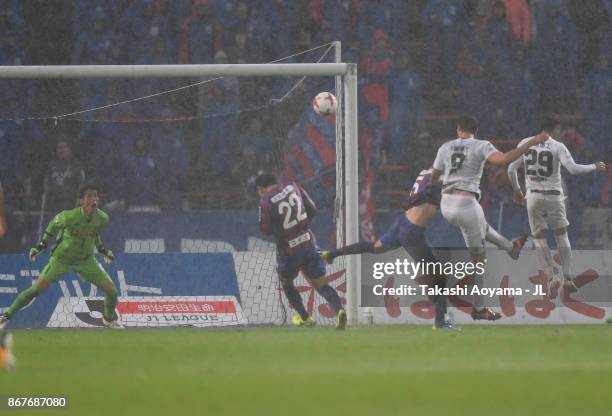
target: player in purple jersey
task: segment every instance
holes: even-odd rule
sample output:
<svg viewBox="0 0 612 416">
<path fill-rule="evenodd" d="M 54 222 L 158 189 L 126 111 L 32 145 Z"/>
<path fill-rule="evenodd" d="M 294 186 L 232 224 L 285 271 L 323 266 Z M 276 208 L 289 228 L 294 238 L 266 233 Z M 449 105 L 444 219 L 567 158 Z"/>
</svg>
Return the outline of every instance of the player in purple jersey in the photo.
<svg viewBox="0 0 612 416">
<path fill-rule="evenodd" d="M 345 255 L 367 253 L 383 253 L 401 247 L 405 249 L 414 261 L 437 262 L 431 248 L 427 242 L 425 235 L 425 228 L 430 219 L 436 214 L 440 204 L 440 185 L 431 183 L 431 169 L 421 171 L 408 195 L 402 205 L 404 212 L 399 215 L 387 231 L 375 242 L 360 242 L 336 249 L 322 252 L 322 258 L 330 265 L 336 257 Z M 448 329 L 453 327 L 445 318 L 447 305 L 445 296 L 429 297 L 435 307 L 435 315 L 434 328 Z M 527 238 L 526 234 L 512 243 L 512 248 L 506 251 L 513 258 L 517 258 Z M 444 287 L 446 283 L 446 276 L 442 275 L 430 276 L 432 285 L 436 287 Z M 499 234 L 489 226 L 487 234 L 487 240 L 497 245 L 495 236 Z M 493 320 L 498 319 L 494 312 L 488 309 L 490 313 L 485 319 Z"/>
<path fill-rule="evenodd" d="M 337 292 L 328 284 L 325 278 L 325 266 L 321 258 L 319 248 L 314 234 L 310 229 L 309 224 L 316 212 L 316 206 L 306 191 L 296 182 L 279 183 L 273 174 L 262 173 L 256 178 L 255 185 L 260 198 L 259 209 L 259 220 L 260 230 L 267 235 L 275 235 L 277 250 L 277 270 L 283 290 L 290 304 L 299 313 L 291 319 L 294 324 L 300 326 L 314 326 L 315 322 L 305 309 L 300 295 L 292 282 L 301 270 L 304 275 L 310 279 L 315 289 L 329 304 L 336 312 L 336 329 L 342 330 L 346 327 L 347 316 Z"/>
</svg>

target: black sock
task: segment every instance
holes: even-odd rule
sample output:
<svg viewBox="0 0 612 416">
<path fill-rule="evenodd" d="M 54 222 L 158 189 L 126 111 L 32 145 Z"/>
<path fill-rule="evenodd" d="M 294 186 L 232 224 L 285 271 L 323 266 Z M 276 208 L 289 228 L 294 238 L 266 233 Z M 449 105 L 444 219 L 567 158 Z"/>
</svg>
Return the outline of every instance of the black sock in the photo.
<svg viewBox="0 0 612 416">
<path fill-rule="evenodd" d="M 354 254 L 369 253 L 374 253 L 374 242 L 356 242 L 358 243 L 351 244 L 347 246 L 329 251 L 329 254 L 332 259 L 339 256 Z"/>
<path fill-rule="evenodd" d="M 440 325 L 445 323 L 445 321 L 447 310 L 447 298 L 443 295 L 438 296 L 431 296 L 430 299 L 434 305 L 435 315 L 435 324 Z M 432 283 L 434 288 L 443 288 L 446 286 L 445 277 L 435 277 Z"/>
<path fill-rule="evenodd" d="M 445 323 L 446 316 L 447 310 L 447 301 L 446 296 L 440 296 L 434 301 L 435 315 L 435 323 L 438 325 Z"/>
<path fill-rule="evenodd" d="M 322 287 L 316 290 L 330 305 L 336 312 L 340 311 L 343 307 L 339 296 L 337 292 L 330 286 L 327 284 Z"/>
<path fill-rule="evenodd" d="M 283 290 L 291 306 L 293 307 L 303 320 L 306 320 L 310 316 L 304 307 L 303 302 L 301 296 L 297 290 L 292 282 L 283 282 L 282 285 Z"/>
</svg>

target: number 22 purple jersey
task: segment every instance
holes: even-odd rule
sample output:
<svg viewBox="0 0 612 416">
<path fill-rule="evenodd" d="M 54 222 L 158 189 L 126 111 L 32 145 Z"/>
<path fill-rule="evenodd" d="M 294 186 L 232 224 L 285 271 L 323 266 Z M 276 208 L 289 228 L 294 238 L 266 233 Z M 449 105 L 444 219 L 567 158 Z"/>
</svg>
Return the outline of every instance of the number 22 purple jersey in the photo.
<svg viewBox="0 0 612 416">
<path fill-rule="evenodd" d="M 309 223 L 316 213 L 316 206 L 306 191 L 296 182 L 275 184 L 259 202 L 259 223 L 262 233 L 275 236 L 277 247 L 280 253 L 291 253 L 306 247 L 316 246 L 315 238 L 309 227 Z"/>
</svg>

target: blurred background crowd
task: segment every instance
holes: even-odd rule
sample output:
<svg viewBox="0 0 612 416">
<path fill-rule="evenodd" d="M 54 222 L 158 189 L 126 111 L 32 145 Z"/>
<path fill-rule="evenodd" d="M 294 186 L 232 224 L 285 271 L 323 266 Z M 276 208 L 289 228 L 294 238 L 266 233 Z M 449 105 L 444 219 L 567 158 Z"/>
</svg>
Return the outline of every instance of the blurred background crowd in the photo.
<svg viewBox="0 0 612 416">
<path fill-rule="evenodd" d="M 342 43 L 344 62 L 358 62 L 361 157 L 377 210 L 397 209 L 403 194 L 421 169 L 429 167 L 439 144 L 454 137 L 454 121 L 458 114 L 469 113 L 481 120 L 480 138 L 492 140 L 500 150 L 507 150 L 523 138 L 537 133 L 539 115 L 549 112 L 560 114 L 564 122 L 563 140 L 579 163 L 612 159 L 612 147 L 608 137 L 612 124 L 612 30 L 612 0 L 113 0 L 24 0 L 5 0 L 0 3 L 0 65 L 111 64 L 264 63 L 287 57 L 283 62 L 316 62 L 321 52 L 293 55 L 339 39 Z M 244 190 L 258 169 L 273 166 L 300 179 L 291 168 L 279 164 L 279 149 L 286 149 L 289 129 L 299 118 L 275 125 L 273 111 L 245 117 L 239 114 L 265 97 L 280 97 L 292 84 L 292 80 L 249 80 L 226 78 L 192 92 L 102 110 L 77 114 L 82 123 L 32 117 L 71 114 L 185 85 L 185 80 L 139 82 L 122 80 L 2 81 L 0 92 L 0 177 L 8 217 L 17 231 L 5 250 L 18 248 L 31 238 L 32 221 L 20 220 L 19 213 L 41 210 L 56 211 L 73 206 L 79 184 L 91 180 L 102 185 L 107 209 L 127 210 L 136 205 L 158 211 L 253 209 L 253 201 Z M 612 172 L 608 175 L 566 176 L 571 212 L 581 212 L 586 207 L 611 207 Z M 508 202 L 512 191 L 503 168 L 486 170 L 483 205 L 492 209 Z M 145 123 L 146 119 L 173 120 L 183 117 L 185 122 Z M 104 119 L 134 121 L 129 129 Z M 196 103 L 195 117 L 185 117 L 185 109 Z M 229 117 L 203 117 L 211 111 Z M 330 62 L 333 54 L 326 55 L 321 62 Z"/>
</svg>

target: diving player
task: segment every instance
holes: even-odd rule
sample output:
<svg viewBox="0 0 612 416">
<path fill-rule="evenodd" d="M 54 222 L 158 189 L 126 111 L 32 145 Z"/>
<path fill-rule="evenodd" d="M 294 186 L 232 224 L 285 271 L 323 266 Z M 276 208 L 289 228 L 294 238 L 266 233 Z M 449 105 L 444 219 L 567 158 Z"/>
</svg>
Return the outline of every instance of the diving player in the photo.
<svg viewBox="0 0 612 416">
<path fill-rule="evenodd" d="M 99 232 L 109 221 L 108 215 L 97 208 L 99 199 L 97 186 L 87 185 L 79 190 L 79 207 L 61 212 L 54 217 L 47 227 L 40 242 L 30 250 L 29 256 L 32 261 L 47 248 L 48 240 L 55 235 L 56 243 L 51 251 L 51 255 L 47 264 L 43 269 L 39 277 L 31 287 L 21 292 L 9 307 L 6 313 L 0 314 L 0 328 L 4 327 L 14 314 L 43 292 L 66 273 L 75 272 L 83 279 L 95 285 L 105 293 L 104 301 L 103 324 L 110 328 L 119 329 L 123 328 L 115 311 L 118 293 L 114 284 L 94 255 L 94 248 L 103 255 L 105 262 L 109 264 L 114 260 L 113 252 L 104 247 Z"/>
<path fill-rule="evenodd" d="M 326 262 L 331 264 L 336 257 L 353 254 L 370 253 L 382 253 L 401 247 L 405 249 L 414 261 L 438 262 L 425 238 L 425 228 L 430 219 L 436 214 L 440 204 L 440 185 L 431 183 L 432 169 L 421 171 L 406 198 L 402 206 L 404 210 L 396 219 L 388 230 L 375 242 L 360 242 L 336 249 L 322 252 L 322 257 Z M 499 235 L 492 227 L 488 227 L 487 234 L 487 240 L 506 250 L 509 255 L 514 259 L 518 257 L 527 237 L 526 235 L 512 242 Z M 445 296 L 430 298 L 435 307 L 435 315 L 434 328 L 450 328 L 451 324 L 445 320 L 447 305 Z M 446 283 L 445 276 L 432 276 L 432 285 L 444 287 Z"/>
<path fill-rule="evenodd" d="M 256 179 L 255 183 L 257 192 L 260 198 L 259 207 L 259 220 L 260 230 L 267 235 L 274 235 L 277 248 L 277 270 L 283 290 L 290 304 L 299 313 L 292 318 L 292 322 L 298 326 L 314 326 L 315 322 L 305 309 L 300 295 L 293 283 L 300 270 L 310 279 L 315 289 L 329 304 L 336 312 L 336 329 L 343 330 L 347 322 L 347 314 L 336 291 L 325 280 L 325 266 L 320 256 L 314 233 L 310 229 L 309 225 L 316 212 L 316 206 L 305 190 L 295 182 L 280 183 L 273 174 L 261 173 Z"/>
</svg>

